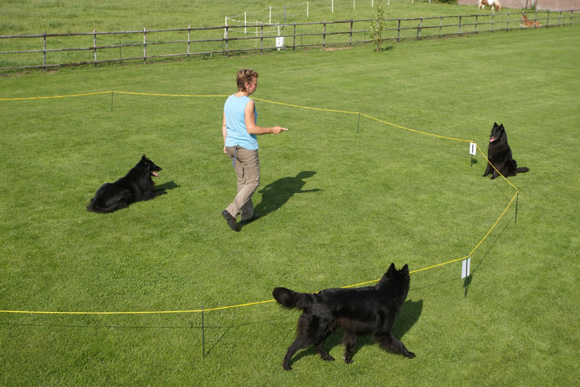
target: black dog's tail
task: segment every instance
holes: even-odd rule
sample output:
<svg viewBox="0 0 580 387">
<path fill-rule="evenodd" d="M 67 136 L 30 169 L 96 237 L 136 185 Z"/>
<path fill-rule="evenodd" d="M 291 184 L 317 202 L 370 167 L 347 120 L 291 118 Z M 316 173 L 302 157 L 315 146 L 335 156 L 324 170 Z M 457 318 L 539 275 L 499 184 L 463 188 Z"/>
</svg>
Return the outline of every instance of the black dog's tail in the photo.
<svg viewBox="0 0 580 387">
<path fill-rule="evenodd" d="M 529 168 L 527 167 L 518 167 L 516 171 L 518 172 L 516 173 L 521 173 L 528 172 L 529 170 Z"/>
<path fill-rule="evenodd" d="M 289 289 L 281 287 L 278 287 L 273 290 L 273 296 L 279 304 L 286 308 L 290 309 L 294 309 L 294 308 L 302 310 L 313 304 L 313 295 L 305 293 L 299 293 Z"/>
<path fill-rule="evenodd" d="M 126 204 L 122 204 L 116 203 L 108 207 L 101 207 L 95 204 L 94 199 L 92 199 L 90 203 L 86 206 L 86 210 L 90 212 L 101 213 L 109 213 L 113 212 L 122 208 L 126 208 L 127 206 Z"/>
<path fill-rule="evenodd" d="M 91 199 L 90 203 L 86 206 L 86 210 L 92 212 L 103 212 L 99 207 L 95 205 L 94 200 L 95 199 Z"/>
<path fill-rule="evenodd" d="M 91 200 L 91 202 L 86 206 L 86 210 L 90 212 L 101 213 L 109 213 L 114 211 L 118 209 L 117 207 L 113 208 L 102 208 L 96 205 L 95 204 L 93 200 Z"/>
</svg>

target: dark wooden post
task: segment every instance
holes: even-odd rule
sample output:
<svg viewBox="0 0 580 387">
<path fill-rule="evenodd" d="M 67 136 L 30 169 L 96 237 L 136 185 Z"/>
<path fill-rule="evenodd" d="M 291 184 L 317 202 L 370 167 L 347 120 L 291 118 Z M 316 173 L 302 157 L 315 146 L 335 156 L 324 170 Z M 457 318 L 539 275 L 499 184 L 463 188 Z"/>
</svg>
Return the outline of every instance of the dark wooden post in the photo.
<svg viewBox="0 0 580 387">
<path fill-rule="evenodd" d="M 350 22 L 350 28 L 349 41 L 349 45 L 352 45 L 353 29 L 353 19 L 351 19 Z"/>
<path fill-rule="evenodd" d="M 264 31 L 264 26 L 262 23 L 260 30 L 260 52 L 262 55 L 263 51 L 263 47 Z"/>
<path fill-rule="evenodd" d="M 44 31 L 43 38 L 43 70 L 46 70 L 46 52 L 47 40 L 46 31 Z"/>
<path fill-rule="evenodd" d="M 400 37 L 401 23 L 401 19 L 398 19 L 397 36 L 397 42 L 400 42 Z"/>
</svg>

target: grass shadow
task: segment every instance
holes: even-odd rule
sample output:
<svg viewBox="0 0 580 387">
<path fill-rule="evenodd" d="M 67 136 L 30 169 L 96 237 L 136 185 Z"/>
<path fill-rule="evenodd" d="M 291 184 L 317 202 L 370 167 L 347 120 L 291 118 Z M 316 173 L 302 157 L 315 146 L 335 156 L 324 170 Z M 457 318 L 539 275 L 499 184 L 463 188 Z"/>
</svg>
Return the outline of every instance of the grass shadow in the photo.
<svg viewBox="0 0 580 387">
<path fill-rule="evenodd" d="M 416 324 L 420 317 L 422 313 L 423 307 L 423 300 L 414 301 L 410 300 L 407 300 L 402 307 L 400 312 L 394 324 L 393 329 L 393 334 L 401 340 L 407 332 Z"/>
<path fill-rule="evenodd" d="M 396 320 L 392 331 L 395 336 L 402 340 L 403 336 L 415 325 L 422 313 L 423 305 L 423 300 L 413 301 L 408 299 L 404 304 Z M 338 331 L 333 333 L 326 341 L 325 349 L 329 351 L 333 348 L 342 344 L 342 336 L 343 332 L 340 328 Z M 366 334 L 368 335 L 360 336 L 352 352 L 352 357 L 354 357 L 362 347 L 373 343 L 371 339 L 371 334 Z M 307 356 L 313 355 L 318 356 L 316 349 L 312 346 L 299 352 L 291 359 L 291 364 L 292 364 Z"/>
<path fill-rule="evenodd" d="M 481 259 L 478 261 L 476 266 L 471 271 L 470 275 L 463 279 L 463 286 L 465 290 L 464 295 L 467 298 L 468 290 L 469 286 L 471 286 L 474 278 L 474 274 L 478 271 L 479 268 L 484 262 L 488 257 L 498 242 L 501 238 L 508 227 L 508 226 L 512 225 L 512 222 L 515 218 L 515 212 L 505 224 L 497 236 L 493 239 L 491 244 L 486 251 Z M 451 278 L 411 289 L 411 292 L 419 290 L 424 290 L 433 287 L 442 285 L 448 283 L 455 282 L 462 279 L 460 279 L 454 273 L 453 278 Z"/>
<path fill-rule="evenodd" d="M 198 328 L 205 329 L 204 335 L 208 335 L 210 331 L 216 330 L 220 330 L 216 339 L 211 340 L 206 337 L 205 339 L 203 356 L 206 357 L 210 355 L 213 350 L 217 348 L 226 337 L 231 334 L 232 329 L 248 326 L 257 326 L 268 323 L 274 323 L 278 324 L 282 321 L 295 318 L 287 316 L 267 319 L 260 319 L 256 321 L 249 321 L 241 323 L 234 322 L 234 316 L 232 316 L 231 322 L 228 324 L 206 325 L 205 327 L 191 325 L 191 328 Z"/>
<path fill-rule="evenodd" d="M 478 159 L 472 156 L 471 159 L 470 163 L 470 167 L 473 167 L 473 165 L 476 165 L 480 162 L 477 160 Z"/>
<path fill-rule="evenodd" d="M 321 189 L 316 189 L 304 190 L 302 189 L 306 183 L 305 179 L 309 178 L 315 175 L 316 171 L 302 171 L 294 177 L 285 177 L 277 180 L 269 184 L 259 191 L 262 195 L 262 202 L 255 206 L 254 212 L 263 217 L 279 209 L 291 199 L 295 194 L 317 192 Z"/>
<path fill-rule="evenodd" d="M 471 284 L 473 278 L 473 274 L 470 275 L 464 278 L 464 282 L 463 286 L 465 290 L 464 296 L 465 298 L 467 297 L 468 289 Z"/>
<path fill-rule="evenodd" d="M 508 227 L 512 224 L 512 220 L 515 220 L 515 212 L 509 219 L 496 237 L 474 269 L 472 270 L 472 274 L 476 272 L 489 255 L 490 253 L 495 247 L 497 243 L 500 239 Z"/>
<path fill-rule="evenodd" d="M 173 181 L 166 182 L 162 184 L 158 185 L 155 185 L 155 189 L 158 190 L 162 190 L 160 189 L 167 190 L 172 190 L 178 188 L 182 187 L 181 186 L 177 184 L 172 180 Z"/>
</svg>

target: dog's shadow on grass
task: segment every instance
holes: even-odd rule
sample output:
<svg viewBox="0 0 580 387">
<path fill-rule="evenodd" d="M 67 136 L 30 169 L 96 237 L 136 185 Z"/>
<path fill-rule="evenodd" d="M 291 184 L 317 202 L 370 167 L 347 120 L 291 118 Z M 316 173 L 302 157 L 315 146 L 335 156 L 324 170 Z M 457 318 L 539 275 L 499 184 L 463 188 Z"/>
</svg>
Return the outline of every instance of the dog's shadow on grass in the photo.
<svg viewBox="0 0 580 387">
<path fill-rule="evenodd" d="M 162 184 L 158 185 L 155 185 L 155 189 L 158 190 L 172 190 L 178 188 L 182 187 L 181 186 L 177 184 L 172 180 L 173 181 L 166 182 Z"/>
<path fill-rule="evenodd" d="M 322 190 L 316 189 L 304 190 L 302 189 L 306 183 L 305 179 L 309 178 L 315 175 L 316 171 L 302 171 L 294 177 L 285 177 L 277 180 L 269 184 L 257 192 L 262 193 L 262 200 L 254 209 L 255 213 L 263 217 L 277 210 L 290 200 L 295 194 L 317 192 Z"/>
<path fill-rule="evenodd" d="M 414 301 L 410 300 L 407 300 L 401 309 L 400 313 L 395 322 L 393 329 L 393 334 L 400 339 L 412 328 L 419 319 L 420 315 L 422 314 L 423 304 L 423 300 Z"/>
<path fill-rule="evenodd" d="M 423 309 L 423 300 L 415 301 L 407 300 L 401 309 L 393 327 L 392 333 L 402 341 L 403 337 L 414 325 L 418 321 Z M 343 331 L 339 330 L 333 334 L 326 340 L 325 349 L 328 351 L 337 346 L 341 346 L 342 348 L 341 342 Z M 352 352 L 353 358 L 360 349 L 365 346 L 373 343 L 370 335 L 360 336 Z M 317 350 L 313 347 L 308 347 L 310 348 L 300 351 L 291 361 L 292 364 L 304 357 L 313 355 L 318 356 Z M 409 351 L 413 352 L 413 348 L 409 348 Z M 337 360 L 343 360 L 341 355 L 341 359 L 335 358 Z"/>
</svg>

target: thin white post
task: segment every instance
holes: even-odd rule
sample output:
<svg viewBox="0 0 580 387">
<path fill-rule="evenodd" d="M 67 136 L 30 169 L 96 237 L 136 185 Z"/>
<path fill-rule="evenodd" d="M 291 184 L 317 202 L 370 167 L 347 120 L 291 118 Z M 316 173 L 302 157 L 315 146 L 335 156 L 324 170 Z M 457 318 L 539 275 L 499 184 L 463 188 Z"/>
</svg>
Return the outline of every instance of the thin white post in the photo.
<svg viewBox="0 0 580 387">
<path fill-rule="evenodd" d="M 245 26 L 244 30 L 244 34 L 246 34 L 247 30 L 247 15 L 245 11 L 244 14 L 244 26 Z"/>
<path fill-rule="evenodd" d="M 356 8 L 356 6 L 355 3 L 356 5 L 356 0 L 353 0 L 353 10 L 357 9 Z"/>
<path fill-rule="evenodd" d="M 224 37 L 224 39 L 227 39 L 228 37 L 228 32 L 227 25 L 228 27 L 227 21 L 228 23 L 228 18 L 226 15 L 225 20 Z"/>
<path fill-rule="evenodd" d="M 306 3 L 307 7 L 306 8 L 307 18 L 309 18 L 309 2 Z"/>
<path fill-rule="evenodd" d="M 270 5 L 269 10 L 269 24 L 272 24 L 271 18 L 272 14 L 272 8 Z"/>
<path fill-rule="evenodd" d="M 334 13 L 334 0 L 331 0 L 331 13 Z"/>
<path fill-rule="evenodd" d="M 144 63 L 146 63 L 147 57 L 147 39 L 146 28 L 144 28 L 143 31 L 143 45 L 144 49 L 143 53 L 144 57 Z"/>
</svg>

